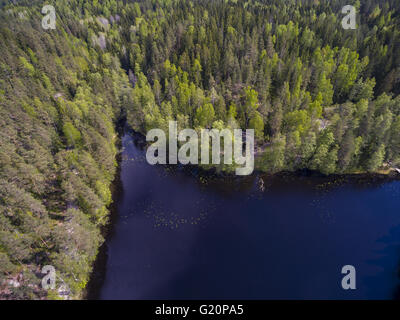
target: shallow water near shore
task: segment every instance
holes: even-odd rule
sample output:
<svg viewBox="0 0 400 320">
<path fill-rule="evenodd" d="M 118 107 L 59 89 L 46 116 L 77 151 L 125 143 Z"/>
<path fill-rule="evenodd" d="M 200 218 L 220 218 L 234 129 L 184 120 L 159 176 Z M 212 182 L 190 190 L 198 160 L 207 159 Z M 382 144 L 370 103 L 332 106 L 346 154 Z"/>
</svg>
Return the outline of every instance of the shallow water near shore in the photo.
<svg viewBox="0 0 400 320">
<path fill-rule="evenodd" d="M 216 177 L 194 168 L 159 166 L 152 166 L 147 163 L 140 141 L 132 133 L 125 133 L 122 138 L 123 149 L 120 175 L 121 189 L 115 200 L 116 215 L 112 230 L 107 237 L 96 288 L 88 294 L 91 298 L 108 299 L 393 299 L 398 292 L 400 255 L 400 181 L 385 179 L 328 178 L 290 175 L 235 177 Z M 356 270 L 356 290 L 343 290 L 341 286 L 343 265 L 353 265 Z M 260 177 L 264 182 L 265 191 L 259 189 Z"/>
</svg>

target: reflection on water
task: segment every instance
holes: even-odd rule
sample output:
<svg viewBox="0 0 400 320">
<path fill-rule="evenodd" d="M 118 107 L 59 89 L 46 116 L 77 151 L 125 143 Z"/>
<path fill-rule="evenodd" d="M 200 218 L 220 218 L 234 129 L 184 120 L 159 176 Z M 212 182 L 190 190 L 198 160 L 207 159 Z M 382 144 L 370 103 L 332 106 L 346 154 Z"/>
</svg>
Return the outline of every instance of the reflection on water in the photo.
<svg viewBox="0 0 400 320">
<path fill-rule="evenodd" d="M 97 298 L 106 299 L 309 299 L 394 298 L 398 282 L 398 268 L 400 253 L 400 181 L 378 181 L 344 178 L 326 179 L 319 177 L 284 175 L 277 176 L 219 177 L 202 173 L 196 168 L 149 166 L 137 139 L 126 133 L 123 139 L 123 160 L 121 166 L 121 178 L 122 190 L 117 201 L 118 216 L 112 234 L 107 238 L 105 268 Z M 341 267 L 348 264 L 354 265 L 357 272 L 357 289 L 345 291 L 341 287 Z M 264 191 L 259 190 L 262 177 Z"/>
</svg>

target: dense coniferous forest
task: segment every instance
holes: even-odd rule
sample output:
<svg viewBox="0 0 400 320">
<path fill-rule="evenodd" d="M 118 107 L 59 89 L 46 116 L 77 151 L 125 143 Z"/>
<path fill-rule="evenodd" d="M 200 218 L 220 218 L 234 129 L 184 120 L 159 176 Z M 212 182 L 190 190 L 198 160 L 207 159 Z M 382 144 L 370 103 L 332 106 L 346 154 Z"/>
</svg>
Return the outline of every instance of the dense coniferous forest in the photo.
<svg viewBox="0 0 400 320">
<path fill-rule="evenodd" d="M 262 1 L 224 0 L 154 0 L 134 1 L 108 0 L 2 1 L 0 8 L 0 297 L 14 299 L 39 298 L 60 298 L 59 291 L 41 289 L 41 267 L 52 264 L 57 270 L 57 284 L 64 283 L 70 298 L 82 297 L 99 247 L 103 240 L 100 230 L 108 221 L 108 209 L 112 199 L 110 188 L 116 172 L 117 132 L 118 121 L 125 118 L 133 129 L 145 134 L 150 128 L 168 128 L 168 121 L 176 119 L 180 128 L 254 128 L 256 138 L 256 169 L 270 173 L 308 169 L 327 174 L 339 173 L 376 172 L 400 165 L 400 5 L 398 0 L 266 0 Z M 342 29 L 342 7 L 349 4 L 357 7 L 357 30 Z M 45 3 L 54 5 L 57 17 L 55 30 L 43 30 L 41 9 Z M 231 171 L 230 166 L 217 169 Z"/>
</svg>

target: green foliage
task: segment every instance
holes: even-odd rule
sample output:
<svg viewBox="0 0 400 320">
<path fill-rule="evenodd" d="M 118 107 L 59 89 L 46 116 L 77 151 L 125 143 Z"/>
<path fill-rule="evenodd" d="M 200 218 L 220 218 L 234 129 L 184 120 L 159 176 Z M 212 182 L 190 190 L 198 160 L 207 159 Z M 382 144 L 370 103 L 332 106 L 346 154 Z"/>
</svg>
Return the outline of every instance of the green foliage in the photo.
<svg viewBox="0 0 400 320">
<path fill-rule="evenodd" d="M 118 57 L 112 52 L 101 53 L 81 38 L 89 24 L 79 22 L 82 17 L 75 13 L 76 3 L 57 0 L 58 19 L 62 19 L 54 32 L 45 33 L 41 27 L 41 6 L 31 3 L 23 9 L 31 15 L 32 19 L 21 20 L 0 9 L 0 37 L 1 50 L 0 61 L 0 226 L 0 286 L 4 289 L 3 280 L 18 278 L 20 286 L 0 290 L 0 298 L 29 299 L 46 297 L 59 298 L 57 292 L 49 292 L 48 297 L 40 285 L 39 270 L 45 265 L 55 265 L 57 274 L 71 290 L 70 298 L 80 297 L 87 283 L 98 248 L 103 241 L 100 232 L 100 226 L 107 222 L 108 211 L 107 207 L 111 202 L 110 185 L 114 178 L 116 149 L 115 144 L 115 123 L 123 105 L 133 99 L 128 77 L 120 66 Z M 17 10 L 18 6 L 9 6 L 10 11 Z"/>
<path fill-rule="evenodd" d="M 254 129 L 255 135 L 255 137 L 259 140 L 263 140 L 264 136 L 264 122 L 262 117 L 260 113 L 256 111 L 253 116 L 250 120 L 249 124 L 249 128 Z"/>
<path fill-rule="evenodd" d="M 201 127 L 205 128 L 206 127 L 210 127 L 214 119 L 215 113 L 212 104 L 208 103 L 204 104 L 206 105 L 201 106 L 196 110 L 195 123 L 196 124 Z"/>
<path fill-rule="evenodd" d="M 374 171 L 381 167 L 385 158 L 385 145 L 382 144 L 373 152 L 371 157 L 368 161 L 367 165 L 367 169 L 370 171 Z"/>
<path fill-rule="evenodd" d="M 262 156 L 257 162 L 257 165 L 263 170 L 267 172 L 275 173 L 280 171 L 284 169 L 285 165 L 285 154 L 286 140 L 285 136 L 277 136 L 274 140 L 265 151 Z"/>
<path fill-rule="evenodd" d="M 57 30 L 44 31 L 40 24 L 42 2 L 22 0 L 11 3 L 0 2 L 0 275 L 4 279 L 23 274 L 21 288 L 13 288 L 6 298 L 26 298 L 47 296 L 39 286 L 36 271 L 46 264 L 53 264 L 70 288 L 72 297 L 79 296 L 86 284 L 101 241 L 100 226 L 107 222 L 108 206 L 111 202 L 110 186 L 115 174 L 116 138 L 115 125 L 124 116 L 133 128 L 143 133 L 152 128 L 166 129 L 169 120 L 177 120 L 179 128 L 254 128 L 256 136 L 256 168 L 269 172 L 309 168 L 326 174 L 378 170 L 386 163 L 400 165 L 400 84 L 398 80 L 400 55 L 400 10 L 397 0 L 387 0 L 383 6 L 378 0 L 359 1 L 358 32 L 341 29 L 338 13 L 344 5 L 342 0 L 298 1 L 223 1 L 122 1 L 50 0 L 57 10 Z M 38 283 L 32 289 L 27 283 Z"/>
<path fill-rule="evenodd" d="M 27 72 L 29 76 L 33 77 L 35 73 L 35 69 L 32 64 L 29 63 L 24 57 L 20 57 L 19 60 L 22 66 L 23 70 Z"/>
<path fill-rule="evenodd" d="M 63 133 L 66 138 L 68 147 L 69 146 L 74 146 L 78 144 L 81 140 L 81 135 L 79 131 L 74 127 L 72 123 L 68 122 L 63 125 Z"/>
<path fill-rule="evenodd" d="M 262 168 L 266 170 L 293 170 L 307 168 L 327 173 L 369 171 L 369 160 L 376 152 L 373 146 L 385 144 L 384 162 L 396 162 L 400 159 L 396 142 L 393 119 L 399 115 L 399 109 L 394 108 L 396 98 L 380 98 L 384 92 L 400 93 L 395 75 L 399 53 L 396 47 L 400 42 L 398 27 L 399 18 L 393 14 L 399 10 L 393 1 L 383 8 L 359 3 L 360 9 L 359 27 L 363 32 L 351 34 L 342 29 L 337 14 L 343 6 L 339 1 L 304 2 L 289 5 L 282 1 L 273 0 L 266 4 L 260 1 L 212 2 L 204 0 L 197 4 L 186 0 L 181 3 L 163 2 L 153 6 L 141 2 L 140 8 L 127 10 L 129 19 L 136 22 L 134 28 L 129 25 L 130 35 L 125 41 L 135 40 L 130 46 L 131 68 L 138 80 L 134 90 L 137 97 L 133 106 L 127 108 L 128 122 L 144 133 L 148 128 L 157 126 L 163 128 L 170 119 L 180 119 L 181 126 L 210 128 L 215 121 L 229 128 L 255 129 L 260 158 L 273 145 L 284 153 L 275 166 L 271 159 Z M 370 19 L 379 19 L 385 17 L 382 28 L 370 26 Z M 265 25 L 272 15 L 279 24 Z M 149 29 L 164 31 L 163 36 L 158 32 L 150 37 Z M 225 29 L 220 33 L 216 20 Z M 175 40 L 176 30 L 179 30 L 179 41 Z M 384 112 L 382 104 L 389 106 Z M 329 135 L 332 141 L 325 141 Z"/>
</svg>

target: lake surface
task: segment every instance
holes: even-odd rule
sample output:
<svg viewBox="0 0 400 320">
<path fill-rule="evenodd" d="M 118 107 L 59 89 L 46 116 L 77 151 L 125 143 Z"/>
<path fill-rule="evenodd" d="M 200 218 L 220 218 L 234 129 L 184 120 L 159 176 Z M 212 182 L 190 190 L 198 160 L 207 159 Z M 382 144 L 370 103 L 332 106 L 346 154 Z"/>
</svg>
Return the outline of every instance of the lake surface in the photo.
<svg viewBox="0 0 400 320">
<path fill-rule="evenodd" d="M 266 190 L 262 192 L 259 187 L 259 176 L 220 178 L 202 174 L 199 170 L 180 167 L 150 166 L 145 159 L 145 153 L 134 136 L 126 133 L 122 138 L 123 150 L 121 168 L 121 191 L 116 200 L 117 215 L 112 231 L 107 238 L 104 265 L 96 297 L 102 299 L 370 299 L 392 299 L 398 291 L 400 256 L 400 181 L 377 181 L 342 178 L 330 179 L 314 177 L 283 175 L 271 177 L 263 176 Z M 353 265 L 356 269 L 356 290 L 344 290 L 341 286 L 343 265 Z"/>
</svg>

